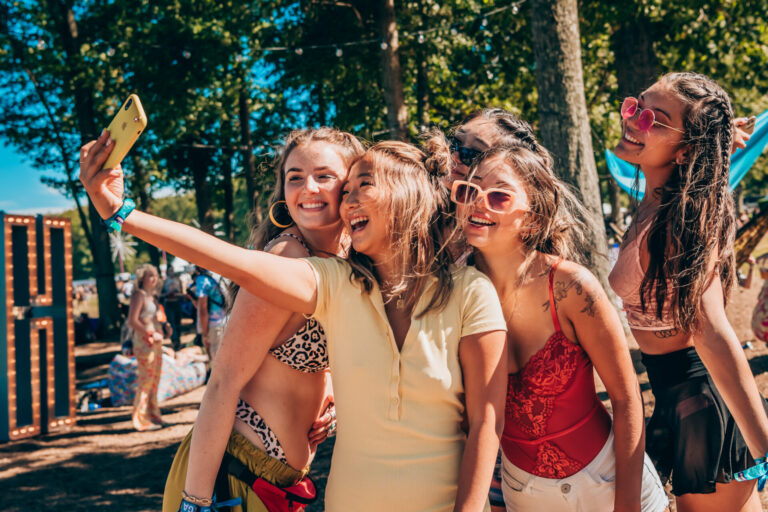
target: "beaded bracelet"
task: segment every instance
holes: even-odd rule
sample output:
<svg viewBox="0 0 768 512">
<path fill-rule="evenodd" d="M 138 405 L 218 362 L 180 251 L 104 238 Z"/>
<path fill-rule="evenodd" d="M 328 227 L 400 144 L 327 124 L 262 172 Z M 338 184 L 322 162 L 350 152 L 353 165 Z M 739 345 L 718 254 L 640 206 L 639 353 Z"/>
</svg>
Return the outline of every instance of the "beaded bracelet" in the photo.
<svg viewBox="0 0 768 512">
<path fill-rule="evenodd" d="M 758 491 L 762 491 L 768 480 L 768 454 L 765 455 L 767 456 L 755 459 L 755 465 L 747 469 L 734 474 L 734 479 L 737 481 L 745 481 L 757 479 L 757 484 Z"/>
</svg>

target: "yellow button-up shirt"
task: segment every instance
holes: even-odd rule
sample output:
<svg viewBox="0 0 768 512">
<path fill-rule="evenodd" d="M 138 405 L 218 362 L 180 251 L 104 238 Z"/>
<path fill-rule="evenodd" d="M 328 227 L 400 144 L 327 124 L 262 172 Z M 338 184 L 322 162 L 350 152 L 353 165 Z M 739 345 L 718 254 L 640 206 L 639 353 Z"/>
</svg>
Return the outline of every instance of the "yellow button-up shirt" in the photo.
<svg viewBox="0 0 768 512">
<path fill-rule="evenodd" d="M 446 308 L 412 319 L 402 349 L 398 350 L 378 286 L 367 294 L 359 282 L 350 280 L 351 267 L 339 258 L 308 258 L 318 282 L 316 317 L 326 332 L 338 422 L 337 436 L 325 498 L 326 510 L 331 512 L 370 511 L 403 512 L 451 511 L 455 501 L 465 437 L 460 427 L 464 411 L 462 371 L 459 359 L 459 344 L 462 337 L 479 333 L 507 329 L 497 294 L 489 279 L 472 267 L 456 268 L 453 273 L 455 287 Z M 414 310 L 420 312 L 428 302 L 435 279 L 430 284 Z"/>
</svg>

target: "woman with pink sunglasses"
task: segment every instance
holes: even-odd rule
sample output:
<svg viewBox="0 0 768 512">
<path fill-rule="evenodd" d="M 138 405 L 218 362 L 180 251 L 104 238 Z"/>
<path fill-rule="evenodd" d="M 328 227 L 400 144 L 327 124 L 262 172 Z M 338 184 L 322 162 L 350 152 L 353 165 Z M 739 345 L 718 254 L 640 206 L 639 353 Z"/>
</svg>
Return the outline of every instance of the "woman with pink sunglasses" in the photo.
<svg viewBox="0 0 768 512">
<path fill-rule="evenodd" d="M 675 73 L 666 75 L 637 98 L 627 98 L 621 107 L 623 135 L 615 150 L 617 156 L 640 167 L 646 178 L 645 193 L 621 247 L 618 260 L 610 276 L 611 286 L 622 299 L 629 324 L 638 343 L 656 401 L 646 436 L 646 447 L 661 475 L 671 480 L 678 511 L 761 511 L 754 481 L 734 482 L 739 472 L 753 466 L 753 458 L 764 458 L 768 450 L 768 416 L 740 344 L 723 310 L 735 277 L 734 249 L 735 221 L 728 174 L 734 138 L 733 110 L 727 93 L 709 78 L 691 73 Z"/>
</svg>

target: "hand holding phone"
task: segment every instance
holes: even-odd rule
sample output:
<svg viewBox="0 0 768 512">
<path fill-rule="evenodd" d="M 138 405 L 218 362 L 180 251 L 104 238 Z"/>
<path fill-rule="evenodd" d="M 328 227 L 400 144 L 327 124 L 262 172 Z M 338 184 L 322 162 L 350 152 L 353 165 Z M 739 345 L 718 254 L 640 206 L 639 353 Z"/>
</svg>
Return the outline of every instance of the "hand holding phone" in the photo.
<svg viewBox="0 0 768 512">
<path fill-rule="evenodd" d="M 143 109 L 141 102 L 136 94 L 131 94 L 123 104 L 107 128 L 109 132 L 109 136 L 114 142 L 114 147 L 101 169 L 110 169 L 116 167 L 124 158 L 147 125 L 147 117 Z"/>
<path fill-rule="evenodd" d="M 737 127 L 748 134 L 753 134 L 756 123 L 756 116 L 752 116 L 747 119 L 747 121 L 743 124 Z"/>
</svg>

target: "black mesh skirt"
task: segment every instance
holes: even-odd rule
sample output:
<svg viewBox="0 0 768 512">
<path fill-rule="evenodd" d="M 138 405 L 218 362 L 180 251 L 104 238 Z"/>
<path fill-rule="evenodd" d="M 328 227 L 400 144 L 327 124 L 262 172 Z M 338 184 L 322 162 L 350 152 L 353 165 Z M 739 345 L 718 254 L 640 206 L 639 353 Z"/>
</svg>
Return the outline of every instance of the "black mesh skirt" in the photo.
<svg viewBox="0 0 768 512">
<path fill-rule="evenodd" d="M 727 483 L 733 479 L 733 474 L 754 465 L 754 461 L 736 424 L 694 348 L 686 349 L 662 355 L 642 355 L 642 360 L 648 372 L 649 379 L 656 401 L 654 411 L 646 429 L 646 450 L 653 461 L 663 481 L 671 481 L 673 494 L 678 496 L 689 493 L 714 493 L 716 482 Z"/>
</svg>

